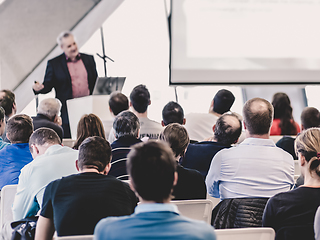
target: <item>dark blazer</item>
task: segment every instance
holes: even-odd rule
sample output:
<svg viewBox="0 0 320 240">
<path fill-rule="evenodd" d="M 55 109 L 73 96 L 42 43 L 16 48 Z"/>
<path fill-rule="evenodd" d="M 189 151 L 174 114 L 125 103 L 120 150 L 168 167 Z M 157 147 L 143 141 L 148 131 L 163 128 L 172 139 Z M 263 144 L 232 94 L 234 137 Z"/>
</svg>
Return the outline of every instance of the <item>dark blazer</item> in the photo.
<svg viewBox="0 0 320 240">
<path fill-rule="evenodd" d="M 66 104 L 66 100 L 73 98 L 72 93 L 72 87 L 71 78 L 68 70 L 66 58 L 64 53 L 48 61 L 45 75 L 43 83 L 44 87 L 41 91 L 34 93 L 36 94 L 40 93 L 44 94 L 50 92 L 54 88 L 56 93 L 56 97 L 60 100 L 62 104 L 61 113 L 62 120 L 65 125 L 69 123 Z M 79 54 L 81 58 L 87 71 L 88 79 L 88 84 L 91 95 L 93 90 L 97 77 L 96 65 L 93 56 L 82 53 Z"/>
</svg>

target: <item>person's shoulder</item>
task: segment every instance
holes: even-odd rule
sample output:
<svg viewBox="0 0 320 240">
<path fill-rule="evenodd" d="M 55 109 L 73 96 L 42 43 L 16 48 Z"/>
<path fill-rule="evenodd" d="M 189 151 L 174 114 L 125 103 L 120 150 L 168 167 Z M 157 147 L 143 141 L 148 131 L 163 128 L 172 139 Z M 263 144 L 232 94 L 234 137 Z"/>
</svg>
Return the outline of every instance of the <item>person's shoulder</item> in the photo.
<svg viewBox="0 0 320 240">
<path fill-rule="evenodd" d="M 108 237 L 105 236 L 110 232 L 114 232 L 115 233 L 119 232 L 120 235 L 121 233 L 118 229 L 124 227 L 122 223 L 123 222 L 131 218 L 131 216 L 127 216 L 113 217 L 112 216 L 100 220 L 97 224 L 94 230 L 94 235 L 98 238 L 96 239 L 100 239 L 99 236 L 104 236 L 103 240 L 104 239 Z"/>
<path fill-rule="evenodd" d="M 184 224 L 183 225 L 179 225 L 186 229 L 184 230 L 187 232 L 189 232 L 188 235 L 193 236 L 192 239 L 216 239 L 216 235 L 213 227 L 205 222 L 198 220 L 191 219 L 180 215 L 180 217 L 183 221 Z"/>
<path fill-rule="evenodd" d="M 61 61 L 61 59 L 65 58 L 65 54 L 63 53 L 59 55 L 49 60 L 48 59 L 48 63 L 53 63 Z"/>
</svg>

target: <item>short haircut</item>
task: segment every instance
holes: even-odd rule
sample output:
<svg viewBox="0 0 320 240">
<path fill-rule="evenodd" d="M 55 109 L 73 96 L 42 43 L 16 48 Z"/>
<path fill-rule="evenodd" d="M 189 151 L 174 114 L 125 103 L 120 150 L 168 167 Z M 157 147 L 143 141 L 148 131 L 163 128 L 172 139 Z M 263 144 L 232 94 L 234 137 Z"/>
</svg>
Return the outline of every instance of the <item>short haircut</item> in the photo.
<svg viewBox="0 0 320 240">
<path fill-rule="evenodd" d="M 130 95 L 130 100 L 133 107 L 138 113 L 143 113 L 147 111 L 148 106 L 150 102 L 150 94 L 148 90 L 145 85 L 140 84 L 133 89 Z"/>
<path fill-rule="evenodd" d="M 172 150 L 175 156 L 176 157 L 180 156 L 183 157 L 186 149 L 187 148 L 190 141 L 187 131 L 183 126 L 177 123 L 174 123 L 167 125 L 163 131 L 161 133 L 159 137 L 162 140 L 168 143 Z"/>
<path fill-rule="evenodd" d="M 79 121 L 77 127 L 77 139 L 73 147 L 73 149 L 78 149 L 81 143 L 88 137 L 95 136 L 99 136 L 105 139 L 105 131 L 102 123 L 100 119 L 97 115 L 93 114 L 86 114 L 82 116 L 82 117 Z"/>
<path fill-rule="evenodd" d="M 54 116 L 59 116 L 62 104 L 61 103 L 59 99 L 53 98 L 48 98 L 41 101 L 38 107 L 38 113 L 41 114 L 42 114 L 48 117 L 52 120 L 56 117 Z"/>
<path fill-rule="evenodd" d="M 166 199 L 171 196 L 171 192 L 173 187 L 174 175 L 176 168 L 176 163 L 172 151 L 168 145 L 161 141 L 153 141 L 151 140 L 144 143 L 140 143 L 133 146 L 132 149 L 128 155 L 127 166 L 127 171 L 131 179 L 134 188 L 140 197 L 144 199 L 161 203 Z"/>
<path fill-rule="evenodd" d="M 140 128 L 140 123 L 138 118 L 135 114 L 128 110 L 127 110 L 118 114 L 115 118 L 113 123 L 113 127 L 115 134 L 115 136 L 117 139 L 121 137 L 128 136 L 134 137 L 138 137 L 138 133 Z"/>
<path fill-rule="evenodd" d="M 162 111 L 162 119 L 165 126 L 171 123 L 176 123 L 183 124 L 184 116 L 184 112 L 182 108 L 178 103 L 171 101 L 165 105 Z"/>
<path fill-rule="evenodd" d="M 105 169 L 106 165 L 110 163 L 111 159 L 111 147 L 108 141 L 103 138 L 96 136 L 92 136 L 94 137 L 89 137 L 84 140 L 81 144 L 79 148 L 79 152 L 78 165 L 80 169 L 83 169 L 84 167 L 89 168 L 94 168 L 101 172 Z"/>
<path fill-rule="evenodd" d="M 75 36 L 71 33 L 73 32 L 68 31 L 65 31 L 61 32 L 58 36 L 56 40 L 57 40 L 57 43 L 60 47 L 62 44 L 62 39 L 64 38 L 68 38 L 69 36 L 73 36 L 73 37 Z"/>
<path fill-rule="evenodd" d="M 4 121 L 5 115 L 5 109 L 4 111 L 3 107 L 0 106 L 0 121 Z"/>
<path fill-rule="evenodd" d="M 56 144 L 61 145 L 61 141 L 60 138 L 56 132 L 50 128 L 42 127 L 43 128 L 39 128 L 33 132 L 31 136 L 30 135 L 29 146 L 30 152 L 32 152 L 33 151 L 31 145 L 38 145 L 43 146 L 43 145 L 48 143 L 49 144 L 55 145 Z"/>
<path fill-rule="evenodd" d="M 111 110 L 115 116 L 119 114 L 121 112 L 129 109 L 129 103 L 128 99 L 125 95 L 120 92 L 116 91 L 117 92 L 113 92 L 110 96 L 109 103 L 109 107 L 110 105 Z"/>
<path fill-rule="evenodd" d="M 13 143 L 28 143 L 30 137 L 33 132 L 33 125 L 32 120 L 28 115 L 22 114 L 18 114 L 9 118 L 8 122 L 7 123 L 7 131 L 8 139 Z"/>
<path fill-rule="evenodd" d="M 242 124 L 238 116 L 232 113 L 225 113 L 218 119 L 215 125 L 214 133 L 214 137 L 216 141 L 222 144 L 226 145 L 230 145 L 236 142 L 239 138 L 241 134 L 242 128 Z M 235 126 L 230 120 L 232 120 L 229 118 L 233 118 L 237 120 L 238 125 Z"/>
<path fill-rule="evenodd" d="M 249 100 L 244 104 L 243 111 L 244 122 L 246 127 L 250 134 L 261 135 L 268 134 L 273 120 L 273 108 L 271 104 L 266 100 L 261 98 L 254 98 Z"/>
<path fill-rule="evenodd" d="M 8 116 L 13 113 L 12 112 L 13 105 L 15 102 L 15 95 L 12 91 L 4 89 L 5 90 L 1 90 L 0 92 L 4 92 L 6 94 L 0 100 L 0 105 L 5 111 L 5 115 Z"/>
<path fill-rule="evenodd" d="M 214 101 L 213 107 L 213 111 L 219 114 L 222 114 L 229 111 L 235 100 L 235 98 L 231 91 L 224 89 L 222 89 L 218 91 L 214 97 L 213 101 Z"/>
<path fill-rule="evenodd" d="M 309 172 L 315 172 L 320 178 L 320 161 L 318 155 L 320 151 L 320 128 L 310 128 L 306 130 L 301 132 L 297 137 L 295 141 L 295 150 L 297 157 L 299 152 L 300 152 L 302 156 L 304 156 L 307 162 L 310 163 L 309 168 Z"/>
<path fill-rule="evenodd" d="M 319 127 L 320 125 L 320 113 L 317 108 L 311 107 L 307 107 L 302 111 L 301 116 L 301 124 L 305 130 L 306 129 L 313 127 Z"/>
</svg>

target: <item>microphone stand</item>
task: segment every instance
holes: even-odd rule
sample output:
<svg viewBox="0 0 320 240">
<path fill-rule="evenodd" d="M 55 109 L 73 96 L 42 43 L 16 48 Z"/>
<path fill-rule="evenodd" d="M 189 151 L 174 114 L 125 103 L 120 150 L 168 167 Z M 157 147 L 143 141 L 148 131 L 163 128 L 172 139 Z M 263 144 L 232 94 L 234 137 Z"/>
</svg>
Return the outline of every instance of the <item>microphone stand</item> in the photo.
<svg viewBox="0 0 320 240">
<path fill-rule="evenodd" d="M 106 59 L 108 59 L 113 62 L 115 61 L 109 57 L 105 55 L 104 37 L 103 31 L 103 27 L 101 25 L 100 29 L 101 35 L 102 49 L 103 55 L 102 57 L 99 53 L 95 53 L 102 59 L 103 59 L 104 63 L 104 67 L 105 77 L 107 77 L 107 70 L 106 63 L 107 63 Z"/>
</svg>

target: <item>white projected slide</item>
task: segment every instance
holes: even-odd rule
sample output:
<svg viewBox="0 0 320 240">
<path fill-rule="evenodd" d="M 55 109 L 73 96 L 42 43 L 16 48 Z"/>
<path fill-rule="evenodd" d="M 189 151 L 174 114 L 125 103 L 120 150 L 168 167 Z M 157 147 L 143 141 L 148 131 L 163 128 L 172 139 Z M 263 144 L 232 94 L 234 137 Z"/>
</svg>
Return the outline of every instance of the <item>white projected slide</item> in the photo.
<svg viewBox="0 0 320 240">
<path fill-rule="evenodd" d="M 320 0 L 179 0 L 172 1 L 171 40 L 171 83 L 177 83 L 247 83 L 301 83 L 320 82 Z"/>
</svg>

